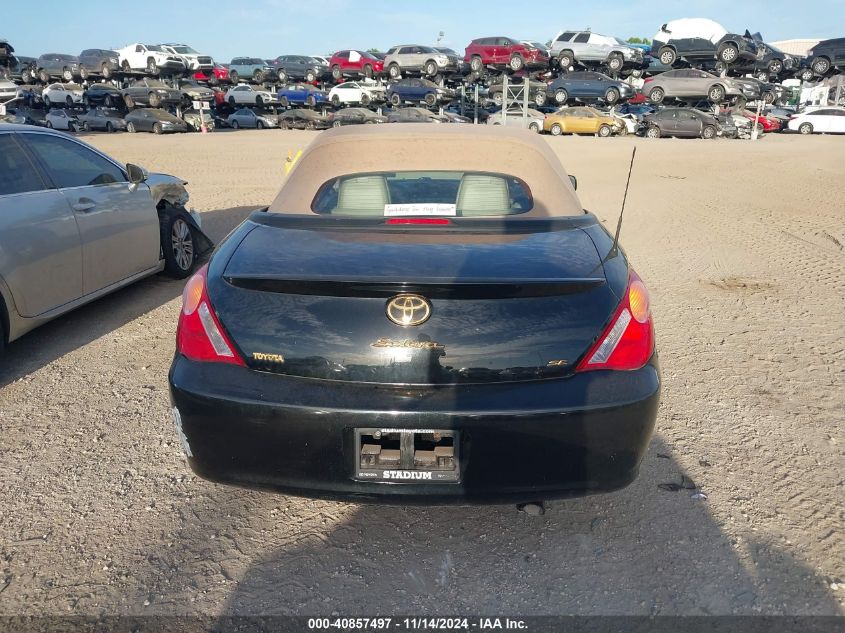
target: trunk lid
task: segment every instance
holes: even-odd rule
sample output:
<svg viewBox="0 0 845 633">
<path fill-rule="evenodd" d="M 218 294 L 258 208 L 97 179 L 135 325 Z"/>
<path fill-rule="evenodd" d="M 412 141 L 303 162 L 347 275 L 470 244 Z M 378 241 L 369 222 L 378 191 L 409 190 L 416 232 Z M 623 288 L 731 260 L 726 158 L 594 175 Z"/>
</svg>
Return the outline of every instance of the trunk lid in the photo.
<svg viewBox="0 0 845 633">
<path fill-rule="evenodd" d="M 393 384 L 445 384 L 531 380 L 567 375 L 598 336 L 619 301 L 606 283 L 603 266 L 591 238 L 579 228 L 509 232 L 440 227 L 429 229 L 390 227 L 351 229 L 298 228 L 261 223 L 248 232 L 226 262 L 209 281 L 209 293 L 219 319 L 252 369 L 310 378 Z M 417 326 L 404 326 L 392 321 L 388 313 L 401 322 L 406 307 L 416 311 L 415 303 L 389 303 L 399 294 L 422 298 L 428 303 L 429 318 Z M 424 307 L 412 317 L 426 316 Z"/>
</svg>

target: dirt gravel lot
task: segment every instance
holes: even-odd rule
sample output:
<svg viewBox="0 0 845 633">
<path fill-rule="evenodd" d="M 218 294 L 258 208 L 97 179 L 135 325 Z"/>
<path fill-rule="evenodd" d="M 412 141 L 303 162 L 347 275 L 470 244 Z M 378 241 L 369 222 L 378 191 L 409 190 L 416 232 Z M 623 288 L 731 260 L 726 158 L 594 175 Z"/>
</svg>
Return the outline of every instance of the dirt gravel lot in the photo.
<svg viewBox="0 0 845 633">
<path fill-rule="evenodd" d="M 843 539 L 845 383 L 845 137 L 768 136 L 758 142 L 573 138 L 548 138 L 570 172 L 578 176 L 583 204 L 612 226 L 621 200 L 632 146 L 639 147 L 622 236 L 628 255 L 652 291 L 664 385 L 657 431 L 636 483 L 614 494 L 554 503 L 544 517 L 530 517 L 509 506 L 472 508 L 376 507 L 320 502 L 225 487 L 200 480 L 188 470 L 170 420 L 166 376 L 173 351 L 181 283 L 154 277 L 55 321 L 12 345 L 0 368 L 0 614 L 339 614 L 479 612 L 485 614 L 844 614 L 845 543 Z M 185 177 L 209 233 L 218 240 L 255 208 L 269 203 L 280 186 L 284 156 L 312 140 L 312 133 L 269 131 L 187 136 L 91 135 L 86 140 L 122 160 Z M 696 489 L 664 490 L 659 485 L 684 482 Z"/>
</svg>

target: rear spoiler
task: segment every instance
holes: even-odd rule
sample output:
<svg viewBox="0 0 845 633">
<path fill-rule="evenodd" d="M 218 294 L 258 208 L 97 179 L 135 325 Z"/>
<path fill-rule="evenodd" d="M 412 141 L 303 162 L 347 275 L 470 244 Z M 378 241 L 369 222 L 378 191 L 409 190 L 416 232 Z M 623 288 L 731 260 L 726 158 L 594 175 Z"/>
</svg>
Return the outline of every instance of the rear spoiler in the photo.
<svg viewBox="0 0 845 633">
<path fill-rule="evenodd" d="M 365 217 L 334 216 L 328 215 L 290 215 L 282 213 L 271 213 L 265 208 L 252 212 L 247 221 L 268 227 L 307 230 L 356 231 L 365 230 L 399 232 L 439 232 L 445 230 L 452 232 L 466 232 L 484 234 L 518 234 L 579 229 L 595 225 L 600 223 L 595 215 L 585 211 L 584 215 L 575 216 L 516 218 L 520 216 L 504 216 L 500 218 L 450 217 L 437 219 L 449 221 L 443 224 L 427 224 L 387 223 L 395 219 L 381 216 Z"/>
</svg>

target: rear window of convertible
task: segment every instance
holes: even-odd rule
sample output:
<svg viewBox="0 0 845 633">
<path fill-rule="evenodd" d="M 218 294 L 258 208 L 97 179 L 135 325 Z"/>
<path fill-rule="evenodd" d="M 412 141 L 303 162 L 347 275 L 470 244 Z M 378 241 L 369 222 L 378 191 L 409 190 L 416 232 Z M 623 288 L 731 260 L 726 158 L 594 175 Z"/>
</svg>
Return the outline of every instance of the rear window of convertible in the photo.
<svg viewBox="0 0 845 633">
<path fill-rule="evenodd" d="M 513 176 L 495 173 L 452 171 L 404 171 L 353 174 L 334 178 L 321 186 L 311 205 L 313 212 L 324 215 L 370 217 L 425 216 L 467 217 L 516 215 L 530 211 L 533 206 L 531 191 L 525 182 Z"/>
</svg>

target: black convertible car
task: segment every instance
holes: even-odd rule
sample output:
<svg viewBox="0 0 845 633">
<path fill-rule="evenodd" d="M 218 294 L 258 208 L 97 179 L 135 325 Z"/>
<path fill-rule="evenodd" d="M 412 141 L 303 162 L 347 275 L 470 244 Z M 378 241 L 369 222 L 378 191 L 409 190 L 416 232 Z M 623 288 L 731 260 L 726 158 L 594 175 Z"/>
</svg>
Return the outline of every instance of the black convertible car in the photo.
<svg viewBox="0 0 845 633">
<path fill-rule="evenodd" d="M 529 131 L 473 126 L 382 126 L 333 129 L 316 138 L 295 164 L 277 199 L 266 209 L 254 213 L 220 245 L 206 267 L 186 284 L 177 335 L 177 350 L 169 375 L 173 420 L 193 471 L 211 480 L 305 496 L 386 503 L 484 503 L 533 501 L 611 491 L 633 481 L 655 425 L 661 383 L 647 289 L 596 217 L 583 211 L 569 177 L 547 144 Z"/>
</svg>

